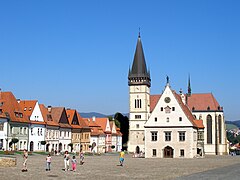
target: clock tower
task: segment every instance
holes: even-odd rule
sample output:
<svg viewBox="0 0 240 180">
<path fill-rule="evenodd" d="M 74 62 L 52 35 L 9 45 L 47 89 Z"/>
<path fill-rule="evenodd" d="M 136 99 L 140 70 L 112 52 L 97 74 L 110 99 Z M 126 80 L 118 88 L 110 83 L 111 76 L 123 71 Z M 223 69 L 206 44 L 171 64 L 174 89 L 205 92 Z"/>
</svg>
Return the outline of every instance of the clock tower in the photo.
<svg viewBox="0 0 240 180">
<path fill-rule="evenodd" d="M 129 71 L 128 77 L 129 93 L 129 132 L 128 151 L 133 152 L 140 153 L 140 151 L 145 152 L 144 143 L 145 145 L 144 128 L 144 124 L 148 119 L 150 115 L 150 90 L 151 82 L 150 73 L 147 68 L 145 59 L 141 40 L 140 33 L 139 34 L 136 48 L 133 62 L 132 67 Z"/>
</svg>

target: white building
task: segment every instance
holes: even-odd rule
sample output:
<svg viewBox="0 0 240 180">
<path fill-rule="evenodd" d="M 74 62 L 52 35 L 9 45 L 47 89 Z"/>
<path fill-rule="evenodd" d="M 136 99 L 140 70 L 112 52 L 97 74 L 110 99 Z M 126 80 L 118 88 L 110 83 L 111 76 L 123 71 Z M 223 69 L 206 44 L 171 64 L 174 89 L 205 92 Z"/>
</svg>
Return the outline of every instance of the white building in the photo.
<svg viewBox="0 0 240 180">
<path fill-rule="evenodd" d="M 188 108 L 182 100 L 181 95 L 176 94 L 170 87 L 168 82 L 165 89 L 150 116 L 149 120 L 145 124 L 145 158 L 160 157 L 160 158 L 167 157 L 176 158 L 181 157 L 192 158 L 198 155 L 198 151 L 200 156 L 202 155 L 203 147 L 199 141 L 201 141 L 201 138 L 198 142 L 198 133 L 203 133 L 204 128 L 201 120 L 196 120 Z"/>
<path fill-rule="evenodd" d="M 22 108 L 24 113 L 30 121 L 29 128 L 29 142 L 28 146 L 30 151 L 44 151 L 45 149 L 45 145 L 42 145 L 42 142 L 45 141 L 45 132 L 46 128 L 45 127 L 46 123 L 45 123 L 40 109 L 39 104 L 37 100 L 21 100 L 19 103 L 20 107 Z"/>
<path fill-rule="evenodd" d="M 133 62 L 132 67 L 129 71 L 128 79 L 129 91 L 129 132 L 128 151 L 136 153 L 145 152 L 146 145 L 150 145 L 151 143 L 145 141 L 149 141 L 149 135 L 147 138 L 145 133 L 149 133 L 144 126 L 149 119 L 154 110 L 162 95 L 163 94 L 155 95 L 150 95 L 151 80 L 149 71 L 147 68 L 143 51 L 140 35 L 139 35 Z M 183 104 L 190 110 L 195 119 L 203 120 L 204 132 L 201 130 L 200 137 L 203 132 L 203 137 L 198 141 L 197 148 L 197 153 L 210 154 L 218 154 L 220 155 L 228 153 L 224 118 L 223 109 L 218 103 L 214 97 L 211 93 L 199 94 L 191 94 L 190 79 L 189 77 L 188 93 L 183 95 L 182 91 L 178 96 L 180 96 Z M 175 112 L 173 115 L 177 117 L 171 117 L 171 119 L 177 119 L 178 117 Z M 163 153 L 158 152 L 160 157 L 162 157 Z M 170 129 L 174 127 L 169 124 Z M 163 115 L 156 118 L 166 118 L 161 116 Z M 188 144 L 189 148 L 193 145 Z M 180 130 L 179 128 L 176 132 Z"/>
</svg>

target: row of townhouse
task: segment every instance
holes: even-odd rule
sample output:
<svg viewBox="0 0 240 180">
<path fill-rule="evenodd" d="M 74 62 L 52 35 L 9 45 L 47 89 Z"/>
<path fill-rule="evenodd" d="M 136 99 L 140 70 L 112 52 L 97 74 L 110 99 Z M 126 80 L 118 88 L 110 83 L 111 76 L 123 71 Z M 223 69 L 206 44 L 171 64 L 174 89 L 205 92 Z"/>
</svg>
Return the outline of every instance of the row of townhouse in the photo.
<svg viewBox="0 0 240 180">
<path fill-rule="evenodd" d="M 52 151 L 63 152 L 67 150 L 70 151 L 79 151 L 100 153 L 116 151 L 120 151 L 122 146 L 122 135 L 119 128 L 116 127 L 114 121 L 110 122 L 108 118 L 95 118 L 95 117 L 87 119 L 82 118 L 76 110 L 72 109 L 67 109 L 63 107 L 53 107 L 49 106 L 47 107 L 42 104 L 39 104 L 37 100 L 17 100 L 12 92 L 0 92 L 0 150 L 20 150 L 27 149 L 31 151 Z M 17 139 L 17 142 L 13 142 Z"/>
</svg>

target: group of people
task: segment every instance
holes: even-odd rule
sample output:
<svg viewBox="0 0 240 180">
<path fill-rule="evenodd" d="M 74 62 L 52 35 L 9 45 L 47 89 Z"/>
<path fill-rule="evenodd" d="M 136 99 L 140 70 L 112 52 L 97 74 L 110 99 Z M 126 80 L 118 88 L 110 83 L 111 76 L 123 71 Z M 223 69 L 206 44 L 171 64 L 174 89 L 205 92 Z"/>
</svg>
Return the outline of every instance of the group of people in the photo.
<svg viewBox="0 0 240 180">
<path fill-rule="evenodd" d="M 74 171 L 76 171 L 77 162 L 76 157 L 77 156 L 73 155 L 72 160 L 70 157 L 69 153 L 67 152 L 69 151 L 65 151 L 64 158 L 64 168 L 65 166 L 64 170 L 67 171 L 69 171 L 70 167 L 70 159 L 71 159 L 72 166 L 72 171 L 76 172 Z M 82 151 L 80 153 L 80 165 L 81 165 L 85 162 L 83 161 L 84 159 L 84 155 Z"/>
<path fill-rule="evenodd" d="M 70 162 L 71 160 L 72 170 L 72 171 L 76 171 L 77 162 L 76 157 L 74 154 L 71 159 L 69 152 L 68 154 L 68 151 L 65 151 L 64 158 L 64 169 L 65 171 L 69 171 L 70 169 Z M 23 156 L 23 165 L 22 172 L 26 172 L 27 171 L 27 167 L 28 153 L 26 149 L 24 149 Z M 46 158 L 46 171 L 50 171 L 51 169 L 51 160 L 52 162 L 51 154 L 49 153 Z M 125 153 L 124 152 L 122 149 L 119 155 L 119 158 L 120 166 L 123 166 L 124 158 Z M 80 157 L 80 164 L 81 166 L 84 162 L 84 153 L 81 151 L 79 155 Z"/>
</svg>

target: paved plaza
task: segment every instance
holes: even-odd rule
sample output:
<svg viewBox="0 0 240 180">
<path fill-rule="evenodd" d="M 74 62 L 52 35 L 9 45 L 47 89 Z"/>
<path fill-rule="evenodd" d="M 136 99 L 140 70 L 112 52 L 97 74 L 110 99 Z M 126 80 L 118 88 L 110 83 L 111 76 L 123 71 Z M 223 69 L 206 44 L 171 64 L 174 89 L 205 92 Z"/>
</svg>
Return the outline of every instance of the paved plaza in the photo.
<svg viewBox="0 0 240 180">
<path fill-rule="evenodd" d="M 85 156 L 85 162 L 83 166 L 78 164 L 76 172 L 71 171 L 63 172 L 64 165 L 63 156 L 52 156 L 52 164 L 51 171 L 45 171 L 45 155 L 34 155 L 29 156 L 28 163 L 28 172 L 21 172 L 22 164 L 22 156 L 17 155 L 17 167 L 0 167 L 0 180 L 30 179 L 34 180 L 43 179 L 89 179 L 106 180 L 111 179 L 115 180 L 120 179 L 177 179 L 214 179 L 210 176 L 213 176 L 217 179 L 222 179 L 216 177 L 226 177 L 228 172 L 232 170 L 235 167 L 240 168 L 240 156 L 208 156 L 204 158 L 184 159 L 156 159 L 134 158 L 130 155 L 126 155 L 124 165 L 123 167 L 119 166 L 118 155 L 116 154 L 112 154 L 97 156 Z"/>
</svg>

